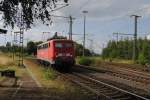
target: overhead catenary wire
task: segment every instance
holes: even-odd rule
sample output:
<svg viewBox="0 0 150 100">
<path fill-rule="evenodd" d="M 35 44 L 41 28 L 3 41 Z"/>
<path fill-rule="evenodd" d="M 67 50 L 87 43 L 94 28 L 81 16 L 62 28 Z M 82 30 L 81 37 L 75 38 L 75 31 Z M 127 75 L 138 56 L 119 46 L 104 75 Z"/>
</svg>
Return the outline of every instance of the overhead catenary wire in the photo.
<svg viewBox="0 0 150 100">
<path fill-rule="evenodd" d="M 62 7 L 57 8 L 53 10 L 50 11 L 53 12 L 61 9 L 67 6 L 69 6 L 69 4 L 65 4 L 67 5 L 63 5 Z"/>
</svg>

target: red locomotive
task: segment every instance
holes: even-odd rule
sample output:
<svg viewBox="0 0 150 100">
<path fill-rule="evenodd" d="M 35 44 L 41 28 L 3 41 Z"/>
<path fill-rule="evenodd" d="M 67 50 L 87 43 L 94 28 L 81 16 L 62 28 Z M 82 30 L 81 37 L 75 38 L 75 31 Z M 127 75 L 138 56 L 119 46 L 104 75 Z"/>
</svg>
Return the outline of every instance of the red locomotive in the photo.
<svg viewBox="0 0 150 100">
<path fill-rule="evenodd" d="M 37 59 L 39 59 L 43 61 L 49 62 L 49 63 L 57 68 L 61 69 L 65 69 L 66 70 L 70 69 L 70 66 L 73 66 L 75 62 L 75 61 L 74 57 L 75 59 L 74 46 L 74 42 L 71 40 L 64 39 L 52 38 L 54 39 L 49 39 L 48 41 L 41 44 L 37 46 Z"/>
</svg>

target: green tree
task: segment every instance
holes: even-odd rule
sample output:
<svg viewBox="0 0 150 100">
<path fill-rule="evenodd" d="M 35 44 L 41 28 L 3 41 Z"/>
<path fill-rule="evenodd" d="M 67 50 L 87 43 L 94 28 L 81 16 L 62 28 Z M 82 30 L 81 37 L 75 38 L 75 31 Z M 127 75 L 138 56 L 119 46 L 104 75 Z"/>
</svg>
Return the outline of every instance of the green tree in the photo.
<svg viewBox="0 0 150 100">
<path fill-rule="evenodd" d="M 144 55 L 144 53 L 140 53 L 138 57 L 138 62 L 143 65 L 147 64 L 146 63 L 146 59 Z"/>
<path fill-rule="evenodd" d="M 31 55 L 32 54 L 36 54 L 37 47 L 35 43 L 32 41 L 31 41 L 27 43 L 27 53 Z"/>
<path fill-rule="evenodd" d="M 34 42 L 36 46 L 44 42 L 42 41 L 37 41 L 39 42 Z"/>
<path fill-rule="evenodd" d="M 75 43 L 75 55 L 78 56 L 82 56 L 83 52 L 83 46 L 81 44 Z M 91 56 L 92 54 L 89 49 L 86 48 L 85 51 L 85 56 Z"/>
<path fill-rule="evenodd" d="M 145 57 L 146 63 L 150 63 L 150 51 L 149 53 L 150 49 L 150 41 L 146 39 L 145 38 L 143 45 L 142 51 Z"/>
<path fill-rule="evenodd" d="M 6 44 L 6 51 L 9 52 L 10 52 L 11 48 L 11 44 L 12 43 L 8 42 Z"/>
<path fill-rule="evenodd" d="M 115 41 L 109 41 L 106 48 L 103 49 L 102 54 L 103 58 L 117 58 L 128 59 L 132 59 L 133 49 L 133 40 L 125 39 L 123 40 L 121 40 L 116 43 Z M 140 38 L 137 40 L 138 54 L 137 53 L 138 57 L 137 61 L 142 64 L 150 64 L 150 40 L 145 39 L 147 38 L 142 39 L 144 38 Z"/>
</svg>

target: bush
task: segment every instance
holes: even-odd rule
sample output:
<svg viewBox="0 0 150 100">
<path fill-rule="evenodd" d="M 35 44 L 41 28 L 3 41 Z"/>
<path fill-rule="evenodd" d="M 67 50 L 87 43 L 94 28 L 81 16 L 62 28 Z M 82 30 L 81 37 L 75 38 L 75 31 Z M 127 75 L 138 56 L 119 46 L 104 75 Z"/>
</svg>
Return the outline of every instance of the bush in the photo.
<svg viewBox="0 0 150 100">
<path fill-rule="evenodd" d="M 80 65 L 84 65 L 88 66 L 94 63 L 94 59 L 86 58 L 87 57 L 83 57 L 79 59 L 79 63 Z"/>
<path fill-rule="evenodd" d="M 44 75 L 47 80 L 51 79 L 52 80 L 56 79 L 57 78 L 57 74 L 56 71 L 51 68 L 47 68 L 45 69 L 44 70 Z"/>
<path fill-rule="evenodd" d="M 143 65 L 147 64 L 146 63 L 146 59 L 143 53 L 140 53 L 138 59 L 138 63 L 139 63 Z"/>
</svg>

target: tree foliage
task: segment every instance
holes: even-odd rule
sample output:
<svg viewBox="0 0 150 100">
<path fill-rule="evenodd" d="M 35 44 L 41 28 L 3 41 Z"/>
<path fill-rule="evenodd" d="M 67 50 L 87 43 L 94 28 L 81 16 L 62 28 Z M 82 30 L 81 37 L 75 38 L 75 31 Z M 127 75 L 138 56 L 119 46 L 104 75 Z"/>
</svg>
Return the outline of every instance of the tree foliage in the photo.
<svg viewBox="0 0 150 100">
<path fill-rule="evenodd" d="M 35 42 L 31 41 L 27 43 L 27 47 L 26 50 L 27 48 L 27 53 L 30 55 L 34 54 L 35 56 L 37 53 L 37 45 L 43 43 L 41 41 L 37 42 Z"/>
<path fill-rule="evenodd" d="M 67 0 L 4 0 L 0 1 L 0 11 L 4 12 L 3 13 L 4 23 L 5 26 L 12 25 L 10 26 L 14 27 L 14 24 L 18 24 L 19 23 L 18 16 L 19 18 L 18 14 L 21 10 L 23 17 L 23 21 L 26 28 L 30 28 L 34 21 L 34 19 L 39 19 L 43 21 L 43 23 L 47 22 L 51 22 L 49 23 L 53 22 L 51 21 L 51 17 L 50 12 L 54 10 L 53 9 L 57 7 L 56 3 L 58 2 L 62 2 L 66 3 L 69 1 Z"/>
<path fill-rule="evenodd" d="M 83 46 L 81 44 L 75 43 L 75 55 L 78 56 L 82 56 L 83 52 Z M 91 56 L 92 54 L 89 49 L 86 49 L 85 47 L 85 56 Z"/>
<path fill-rule="evenodd" d="M 84 65 L 88 66 L 94 63 L 94 59 L 91 59 L 86 57 L 82 57 L 79 59 L 79 63 L 80 65 Z"/>
<path fill-rule="evenodd" d="M 31 41 L 27 43 L 27 53 L 31 55 L 32 54 L 34 54 L 36 50 L 36 46 L 34 42 Z"/>
<path fill-rule="evenodd" d="M 121 40 L 117 42 L 115 41 L 109 41 L 106 48 L 103 49 L 102 56 L 105 58 L 115 58 L 128 59 L 132 59 L 133 49 L 133 40 L 125 39 L 126 40 Z M 142 64 L 150 63 L 150 40 L 145 39 L 147 38 L 143 39 L 141 39 L 141 38 L 137 40 L 137 46 L 138 50 L 137 48 L 138 53 L 137 55 L 138 57 L 137 56 L 137 61 Z"/>
</svg>

